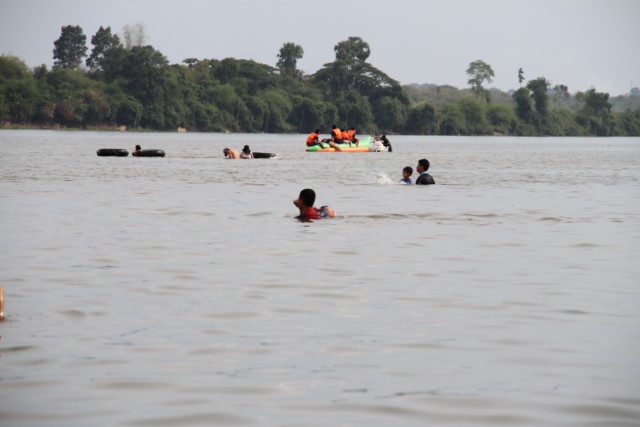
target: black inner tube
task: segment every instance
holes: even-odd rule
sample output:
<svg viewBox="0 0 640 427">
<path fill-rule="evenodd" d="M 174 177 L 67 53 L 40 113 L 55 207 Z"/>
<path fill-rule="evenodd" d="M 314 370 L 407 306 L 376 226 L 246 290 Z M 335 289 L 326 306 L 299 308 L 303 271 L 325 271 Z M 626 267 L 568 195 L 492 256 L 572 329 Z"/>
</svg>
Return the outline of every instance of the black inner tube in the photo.
<svg viewBox="0 0 640 427">
<path fill-rule="evenodd" d="M 153 149 L 144 149 L 146 150 L 137 151 L 133 152 L 132 155 L 138 157 L 165 157 L 165 153 L 163 150 Z"/>
<path fill-rule="evenodd" d="M 124 157 L 128 156 L 129 152 L 125 149 L 117 148 L 105 148 L 97 150 L 97 155 L 100 156 L 107 156 Z"/>
</svg>

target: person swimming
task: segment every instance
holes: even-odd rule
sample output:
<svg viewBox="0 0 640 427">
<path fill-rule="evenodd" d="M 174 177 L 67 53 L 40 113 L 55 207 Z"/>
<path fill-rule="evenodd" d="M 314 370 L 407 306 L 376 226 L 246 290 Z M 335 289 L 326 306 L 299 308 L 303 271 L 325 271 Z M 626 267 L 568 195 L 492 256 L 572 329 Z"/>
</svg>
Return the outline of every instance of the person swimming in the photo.
<svg viewBox="0 0 640 427">
<path fill-rule="evenodd" d="M 250 147 L 247 145 L 246 144 L 243 148 L 241 153 L 240 156 L 241 159 L 253 159 L 254 157 L 253 153 L 251 151 Z"/>
<path fill-rule="evenodd" d="M 312 189 L 303 189 L 300 193 L 297 199 L 292 202 L 299 210 L 299 214 L 296 218 L 304 222 L 326 218 L 332 218 L 336 216 L 335 211 L 330 207 L 325 205 L 318 209 L 313 206 L 316 199 L 316 192 Z"/>
</svg>

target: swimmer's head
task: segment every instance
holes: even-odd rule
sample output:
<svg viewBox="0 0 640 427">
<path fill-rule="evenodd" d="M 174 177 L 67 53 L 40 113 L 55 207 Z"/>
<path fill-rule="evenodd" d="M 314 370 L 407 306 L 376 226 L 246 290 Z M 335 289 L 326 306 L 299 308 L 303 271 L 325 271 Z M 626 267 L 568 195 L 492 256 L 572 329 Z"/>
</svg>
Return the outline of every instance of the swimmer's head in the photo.
<svg viewBox="0 0 640 427">
<path fill-rule="evenodd" d="M 303 203 L 304 205 L 308 207 L 312 207 L 315 203 L 316 195 L 315 191 L 312 189 L 303 189 L 300 193 L 299 198 Z"/>
</svg>

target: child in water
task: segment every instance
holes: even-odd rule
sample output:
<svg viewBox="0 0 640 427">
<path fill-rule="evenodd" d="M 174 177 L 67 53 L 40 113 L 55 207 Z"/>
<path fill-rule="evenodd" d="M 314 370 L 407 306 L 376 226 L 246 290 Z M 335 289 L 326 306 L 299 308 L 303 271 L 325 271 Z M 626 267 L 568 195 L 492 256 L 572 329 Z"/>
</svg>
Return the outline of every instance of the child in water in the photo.
<svg viewBox="0 0 640 427">
<path fill-rule="evenodd" d="M 413 172 L 413 171 L 412 167 L 408 166 L 404 167 L 402 172 L 403 178 L 399 181 L 406 184 L 412 184 L 412 179 L 410 178 Z"/>
</svg>

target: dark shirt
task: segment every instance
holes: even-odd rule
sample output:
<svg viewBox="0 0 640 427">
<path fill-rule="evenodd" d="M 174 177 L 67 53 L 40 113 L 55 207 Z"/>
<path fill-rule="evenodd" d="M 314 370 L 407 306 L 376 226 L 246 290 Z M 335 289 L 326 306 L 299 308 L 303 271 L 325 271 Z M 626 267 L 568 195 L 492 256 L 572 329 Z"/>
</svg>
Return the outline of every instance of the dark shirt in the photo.
<svg viewBox="0 0 640 427">
<path fill-rule="evenodd" d="M 435 184 L 433 177 L 428 174 L 429 173 L 424 172 L 417 178 L 415 184 L 418 185 L 424 185 Z"/>
</svg>

